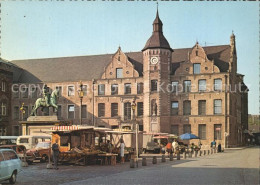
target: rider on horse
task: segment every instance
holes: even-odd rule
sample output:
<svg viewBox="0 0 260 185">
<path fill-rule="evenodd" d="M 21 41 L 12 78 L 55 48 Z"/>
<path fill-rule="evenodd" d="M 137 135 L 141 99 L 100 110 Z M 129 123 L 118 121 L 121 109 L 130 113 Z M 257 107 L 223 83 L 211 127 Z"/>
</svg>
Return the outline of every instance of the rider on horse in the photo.
<svg viewBox="0 0 260 185">
<path fill-rule="evenodd" d="M 49 104 L 49 98 L 50 96 L 49 89 L 45 83 L 43 90 L 43 98 L 46 104 L 46 108 L 47 107 L 51 106 Z"/>
</svg>

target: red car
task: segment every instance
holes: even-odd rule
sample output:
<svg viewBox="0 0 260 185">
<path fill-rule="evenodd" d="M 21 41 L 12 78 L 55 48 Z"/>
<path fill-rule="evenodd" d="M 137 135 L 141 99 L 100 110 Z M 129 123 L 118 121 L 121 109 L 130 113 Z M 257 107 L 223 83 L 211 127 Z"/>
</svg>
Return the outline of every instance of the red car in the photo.
<svg viewBox="0 0 260 185">
<path fill-rule="evenodd" d="M 36 160 L 40 160 L 42 162 L 46 162 L 48 159 L 49 154 L 51 146 L 51 142 L 39 142 L 36 146 L 36 147 L 27 151 L 26 154 L 27 156 L 31 156 L 32 157 L 32 161 Z"/>
</svg>

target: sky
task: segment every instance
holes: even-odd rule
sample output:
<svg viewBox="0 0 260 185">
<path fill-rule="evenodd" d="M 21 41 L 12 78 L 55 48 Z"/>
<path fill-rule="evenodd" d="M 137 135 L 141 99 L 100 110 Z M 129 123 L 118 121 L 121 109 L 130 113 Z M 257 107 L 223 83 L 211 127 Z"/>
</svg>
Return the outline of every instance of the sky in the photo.
<svg viewBox="0 0 260 185">
<path fill-rule="evenodd" d="M 120 45 L 123 52 L 141 51 L 152 32 L 152 23 L 155 17 L 157 5 L 155 1 L 135 1 L 131 2 L 127 1 L 114 2 L 108 1 L 46 1 L 26 1 L 7 1 L 1 2 L 1 37 L 0 44 L 1 58 L 8 60 L 12 60 L 74 56 L 93 55 L 111 53 L 115 53 Z M 172 2 L 159 1 L 159 14 L 163 24 L 164 35 L 173 49 L 182 48 L 192 48 L 198 40 L 200 46 L 225 45 L 230 43 L 230 36 L 233 30 L 236 36 L 236 40 L 238 63 L 238 73 L 245 75 L 244 79 L 246 84 L 249 88 L 249 114 L 259 114 L 259 2 Z"/>
</svg>

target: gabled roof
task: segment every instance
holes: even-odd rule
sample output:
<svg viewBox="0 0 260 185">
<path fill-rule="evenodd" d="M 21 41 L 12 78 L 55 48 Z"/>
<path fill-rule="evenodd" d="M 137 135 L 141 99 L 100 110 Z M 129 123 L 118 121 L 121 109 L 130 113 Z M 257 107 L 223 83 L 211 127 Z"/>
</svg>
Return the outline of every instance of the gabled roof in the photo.
<svg viewBox="0 0 260 185">
<path fill-rule="evenodd" d="M 103 55 L 81 56 L 71 57 L 51 58 L 39 59 L 19 60 L 11 61 L 11 63 L 18 67 L 16 73 L 14 70 L 14 76 L 16 76 L 14 82 L 23 83 L 56 82 L 65 82 L 85 80 L 100 79 L 103 73 L 106 66 L 111 62 L 113 54 L 105 54 Z M 222 46 L 212 46 L 203 48 L 207 54 L 207 55 L 210 60 L 214 59 L 215 64 L 219 67 L 221 72 L 225 72 L 228 70 L 230 53 L 230 45 L 224 45 Z M 177 68 L 180 62 L 187 61 L 188 59 L 188 52 L 191 52 L 191 48 L 187 48 L 183 49 L 175 49 L 172 54 L 172 58 L 173 68 Z M 136 69 L 142 77 L 143 67 L 143 57 L 142 52 L 130 52 L 125 54 L 129 57 L 129 61 L 133 63 Z M 21 73 L 21 68 L 23 70 Z"/>
</svg>

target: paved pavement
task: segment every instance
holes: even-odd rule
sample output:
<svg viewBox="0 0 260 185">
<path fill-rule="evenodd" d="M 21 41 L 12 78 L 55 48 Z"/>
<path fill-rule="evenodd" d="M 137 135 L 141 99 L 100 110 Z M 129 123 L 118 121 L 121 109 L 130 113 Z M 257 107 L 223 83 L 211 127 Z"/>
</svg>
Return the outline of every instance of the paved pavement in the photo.
<svg viewBox="0 0 260 185">
<path fill-rule="evenodd" d="M 18 177 L 18 185 L 32 184 L 43 185 L 61 184 L 66 185 L 70 184 L 74 185 L 89 184 L 107 185 L 108 184 L 143 184 L 147 185 L 160 184 L 197 184 L 201 185 L 218 184 L 246 184 L 255 185 L 259 184 L 259 147 L 255 147 L 253 148 L 242 148 L 227 150 L 223 153 L 219 153 L 195 158 L 188 158 L 184 160 L 176 161 L 168 161 L 165 163 L 161 163 L 158 159 L 158 164 L 154 165 L 148 159 L 148 166 L 143 167 L 139 162 L 139 168 L 129 168 L 129 163 L 121 164 L 114 166 L 100 166 L 96 165 L 90 166 L 60 166 L 60 170 L 49 170 L 45 169 L 46 164 L 39 164 L 24 168 Z"/>
</svg>

